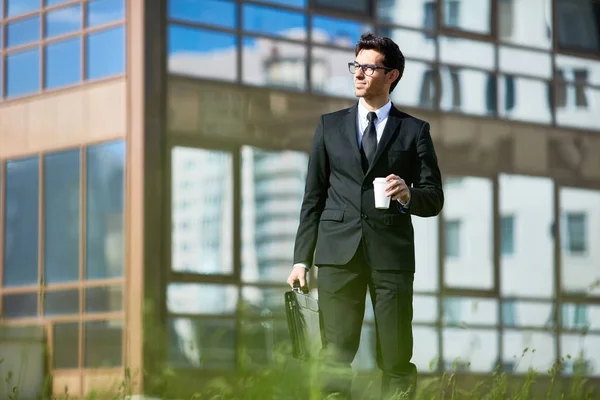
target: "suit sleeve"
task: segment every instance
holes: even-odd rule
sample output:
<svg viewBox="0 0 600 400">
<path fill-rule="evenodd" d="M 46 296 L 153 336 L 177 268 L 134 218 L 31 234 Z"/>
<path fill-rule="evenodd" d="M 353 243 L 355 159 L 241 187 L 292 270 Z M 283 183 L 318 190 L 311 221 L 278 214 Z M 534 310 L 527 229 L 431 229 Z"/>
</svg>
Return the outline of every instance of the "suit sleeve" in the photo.
<svg viewBox="0 0 600 400">
<path fill-rule="evenodd" d="M 441 173 L 438 164 L 437 157 L 431 137 L 430 132 L 430 124 L 424 123 L 421 128 L 417 142 L 418 164 L 415 169 L 415 176 L 413 180 L 413 186 L 411 189 L 411 197 L 409 207 L 410 213 L 422 217 L 430 217 L 438 215 L 442 210 L 444 202 L 444 196 L 442 186 Z"/>
<path fill-rule="evenodd" d="M 294 264 L 301 263 L 305 264 L 308 268 L 312 267 L 320 217 L 325 205 L 329 183 L 330 168 L 327 154 L 324 143 L 324 120 L 322 115 L 315 133 L 310 150 L 305 188 L 300 215 L 300 219 L 295 242 L 294 255 Z"/>
</svg>

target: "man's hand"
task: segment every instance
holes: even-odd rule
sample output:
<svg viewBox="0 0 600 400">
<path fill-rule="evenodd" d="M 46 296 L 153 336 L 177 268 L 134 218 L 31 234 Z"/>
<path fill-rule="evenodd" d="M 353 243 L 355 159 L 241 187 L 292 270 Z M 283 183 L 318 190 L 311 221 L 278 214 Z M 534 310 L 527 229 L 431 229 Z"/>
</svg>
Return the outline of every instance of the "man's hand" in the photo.
<svg viewBox="0 0 600 400">
<path fill-rule="evenodd" d="M 308 289 L 306 279 L 307 269 L 303 267 L 294 267 L 287 280 L 287 282 L 293 289 L 295 281 L 299 281 L 300 285 L 300 288 L 303 293 L 307 293 Z"/>
<path fill-rule="evenodd" d="M 386 176 L 386 181 L 388 182 L 388 186 L 386 188 L 388 198 L 391 196 L 393 201 L 399 200 L 405 204 L 410 200 L 410 191 L 408 187 L 403 179 L 393 174 Z"/>
</svg>

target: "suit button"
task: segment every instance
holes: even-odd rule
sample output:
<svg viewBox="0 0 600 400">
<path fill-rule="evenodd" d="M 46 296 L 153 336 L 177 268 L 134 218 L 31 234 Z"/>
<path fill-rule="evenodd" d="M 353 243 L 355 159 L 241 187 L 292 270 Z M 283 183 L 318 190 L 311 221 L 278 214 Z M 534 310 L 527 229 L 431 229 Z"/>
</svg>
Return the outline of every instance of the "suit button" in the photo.
<svg viewBox="0 0 600 400">
<path fill-rule="evenodd" d="M 362 215 L 361 213 L 361 218 L 364 219 L 368 219 L 368 216 L 367 215 L 363 213 Z"/>
</svg>

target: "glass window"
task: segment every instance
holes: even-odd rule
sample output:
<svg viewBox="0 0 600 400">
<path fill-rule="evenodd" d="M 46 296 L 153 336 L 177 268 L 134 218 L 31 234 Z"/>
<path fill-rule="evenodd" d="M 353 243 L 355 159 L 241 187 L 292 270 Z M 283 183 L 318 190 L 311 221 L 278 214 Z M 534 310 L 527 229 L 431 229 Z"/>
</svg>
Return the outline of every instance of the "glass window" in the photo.
<svg viewBox="0 0 600 400">
<path fill-rule="evenodd" d="M 580 1 L 564 0 L 556 0 L 557 23 L 556 30 L 558 38 L 558 44 L 559 48 L 564 49 L 588 52 L 600 52 L 600 17 L 600 4 L 595 0 L 584 0 Z"/>
<path fill-rule="evenodd" d="M 171 24 L 168 29 L 168 69 L 170 73 L 220 80 L 235 81 L 237 77 L 237 39 L 235 35 L 175 25 Z"/>
<path fill-rule="evenodd" d="M 501 291 L 504 296 L 548 298 L 554 295 L 554 236 L 555 224 L 554 217 L 553 184 L 552 179 L 502 174 L 499 178 L 499 206 L 501 215 L 511 214 L 519 222 L 515 227 L 515 252 L 512 257 L 501 257 Z M 535 285 L 530 284 L 535 281 Z"/>
<path fill-rule="evenodd" d="M 510 75 L 501 75 L 498 81 L 498 97 L 499 101 L 498 108 L 499 115 L 503 118 L 510 120 L 516 120 L 540 123 L 550 123 L 552 118 L 551 113 L 551 104 L 552 92 L 547 82 L 540 80 L 514 76 Z"/>
<path fill-rule="evenodd" d="M 296 232 L 299 222 L 298 218 L 303 198 L 308 157 L 307 153 L 291 151 L 273 152 L 245 146 L 242 150 L 242 210 L 242 276 L 245 281 L 272 281 L 284 283 L 292 265 Z"/>
<path fill-rule="evenodd" d="M 45 36 L 48 37 L 56 36 L 71 33 L 81 29 L 82 20 L 81 11 L 81 5 L 75 5 L 47 12 L 45 15 Z"/>
<path fill-rule="evenodd" d="M 244 315 L 254 317 L 285 318 L 285 307 L 281 289 L 277 288 L 263 288 L 248 286 L 244 286 L 242 289 L 242 299 L 240 308 Z"/>
<path fill-rule="evenodd" d="M 498 332 L 495 330 L 489 330 L 469 328 L 445 328 L 443 331 L 443 347 L 444 371 L 469 372 L 477 373 L 480 372 L 491 372 L 496 368 L 500 354 L 498 348 Z"/>
<path fill-rule="evenodd" d="M 209 314 L 234 314 L 237 306 L 238 294 L 238 288 L 232 285 L 208 284 L 182 283 L 169 283 L 167 289 L 167 308 L 169 313 L 174 314 L 188 314 L 192 315 Z"/>
<path fill-rule="evenodd" d="M 6 55 L 6 97 L 17 97 L 38 92 L 40 89 L 40 51 L 37 47 L 32 49 Z"/>
<path fill-rule="evenodd" d="M 438 75 L 434 73 L 434 66 L 423 62 L 407 59 L 404 73 L 396 88 L 391 94 L 391 100 L 396 104 L 414 107 L 430 108 L 435 107 L 440 103 L 437 100 L 441 83 L 438 80 Z M 353 93 L 353 80 L 349 78 L 350 93 Z"/>
<path fill-rule="evenodd" d="M 445 284 L 451 287 L 486 289 L 494 288 L 493 247 L 493 185 L 490 179 L 473 177 L 463 177 L 459 183 L 446 185 L 447 198 L 443 212 L 446 228 L 446 256 L 444 262 Z"/>
<path fill-rule="evenodd" d="M 5 0 L 4 3 L 6 7 L 6 17 L 11 17 L 22 14 L 28 13 L 34 11 L 39 10 L 41 6 L 40 0 Z"/>
<path fill-rule="evenodd" d="M 233 270 L 233 160 L 232 153 L 194 148 L 175 147 L 172 151 L 172 201 L 172 267 L 173 271 L 203 274 L 231 274 Z"/>
<path fill-rule="evenodd" d="M 71 0 L 42 0 L 45 6 L 47 7 L 57 5 Z"/>
<path fill-rule="evenodd" d="M 7 287 L 31 285 L 38 285 L 38 230 L 39 214 L 38 210 L 39 198 L 39 161 L 37 157 L 6 162 L 5 195 L 5 210 L 4 221 L 5 225 L 4 248 L 4 274 L 3 285 Z"/>
<path fill-rule="evenodd" d="M 420 103 L 427 108 L 439 108 L 445 111 L 455 111 L 477 115 L 484 115 L 493 114 L 495 109 L 489 106 L 489 98 L 496 95 L 495 88 L 489 86 L 490 79 L 493 75 L 487 72 L 457 67 L 441 66 L 437 70 L 431 69 L 426 71 L 421 82 Z"/>
<path fill-rule="evenodd" d="M 600 306 L 595 304 L 571 303 L 561 305 L 561 325 L 564 329 L 573 330 L 596 331 L 600 331 Z"/>
<path fill-rule="evenodd" d="M 447 297 L 443 299 L 443 321 L 446 326 L 494 326 L 498 324 L 498 305 L 496 299 L 475 298 L 455 297 Z"/>
<path fill-rule="evenodd" d="M 236 14 L 237 6 L 235 2 L 220 0 L 170 0 L 168 7 L 169 18 L 174 19 L 234 29 L 236 28 Z"/>
<path fill-rule="evenodd" d="M 234 369 L 236 362 L 236 332 L 234 320 L 213 319 L 207 318 L 201 319 L 170 318 L 168 324 L 168 359 L 171 367 L 178 368 L 221 369 Z"/>
<path fill-rule="evenodd" d="M 23 45 L 40 40 L 40 16 L 35 16 L 8 23 L 6 26 L 6 47 L 13 47 Z"/>
<path fill-rule="evenodd" d="M 349 12 L 356 13 L 363 15 L 370 15 L 369 0 L 347 0 L 343 1 L 335 0 L 313 0 L 315 7 L 320 8 L 326 9 L 330 9 Z"/>
<path fill-rule="evenodd" d="M 98 287 L 90 287 L 85 289 L 85 310 L 87 313 L 116 312 L 123 310 L 123 289 L 121 285 L 116 286 Z"/>
<path fill-rule="evenodd" d="M 264 3 L 276 4 L 293 7 L 304 8 L 307 6 L 307 1 L 309 0 L 257 0 Z"/>
<path fill-rule="evenodd" d="M 510 299 L 502 299 L 502 324 L 508 328 L 549 328 L 554 326 L 554 318 L 553 305 L 548 302 L 517 301 Z"/>
<path fill-rule="evenodd" d="M 412 221 L 414 233 L 415 263 L 419 267 L 414 277 L 413 287 L 415 291 L 429 291 L 434 292 L 438 290 L 439 262 L 439 227 L 438 217 L 424 218 L 412 215 Z M 417 313 L 414 313 L 414 317 L 417 318 Z"/>
<path fill-rule="evenodd" d="M 415 364 L 418 371 L 434 373 L 439 370 L 439 334 L 437 329 L 431 327 L 419 326 L 413 326 L 413 334 L 414 342 L 413 355 L 411 362 Z"/>
<path fill-rule="evenodd" d="M 450 36 L 439 36 L 440 56 L 440 61 L 443 63 L 489 69 L 490 70 L 495 69 L 495 53 L 493 44 L 491 43 L 466 39 L 462 39 Z"/>
<path fill-rule="evenodd" d="M 509 373 L 518 373 L 523 374 L 527 373 L 530 368 L 543 373 L 551 369 L 556 360 L 556 356 L 555 337 L 550 333 L 544 332 L 507 330 L 502 334 L 503 346 L 502 369 Z"/>
<path fill-rule="evenodd" d="M 411 30 L 397 28 L 381 27 L 379 32 L 383 36 L 387 36 L 397 43 L 404 56 L 407 57 L 429 61 L 433 61 L 436 56 L 436 41 L 428 38 L 421 33 Z"/>
<path fill-rule="evenodd" d="M 86 38 L 86 79 L 97 79 L 124 73 L 125 67 L 125 34 L 123 25 L 118 27 L 88 34 Z"/>
<path fill-rule="evenodd" d="M 548 79 L 552 79 L 552 61 L 549 53 L 532 51 L 533 50 L 525 50 L 504 46 L 499 46 L 499 68 L 501 72 L 512 74 L 523 74 Z M 531 68 L 534 64 L 535 68 Z"/>
<path fill-rule="evenodd" d="M 125 0 L 89 0 L 86 4 L 87 8 L 86 19 L 86 27 L 92 27 L 102 25 L 125 19 Z"/>
<path fill-rule="evenodd" d="M 556 95 L 555 99 L 556 109 L 556 121 L 558 125 L 599 130 L 598 117 L 600 114 L 600 89 L 584 86 L 582 82 L 586 79 L 576 79 L 576 84 L 565 84 L 561 77 L 555 83 Z"/>
<path fill-rule="evenodd" d="M 563 292 L 585 295 L 600 295 L 600 285 L 593 284 L 600 281 L 600 247 L 591 243 L 600 243 L 600 232 L 594 227 L 598 227 L 600 223 L 600 191 L 574 188 L 562 187 L 560 191 L 561 225 L 561 238 L 563 251 L 561 251 L 561 266 L 562 288 Z"/>
<path fill-rule="evenodd" d="M 68 323 L 54 324 L 53 329 L 53 349 L 52 353 L 53 367 L 56 369 L 76 369 L 79 365 L 79 334 L 80 326 L 78 322 L 73 323 Z"/>
<path fill-rule="evenodd" d="M 353 76 L 349 73 L 348 66 L 348 62 L 352 62 L 355 58 L 354 51 L 329 49 L 325 48 L 313 47 L 311 74 L 312 79 L 311 83 L 313 92 L 327 94 L 339 97 L 350 97 L 354 95 L 354 89 Z"/>
<path fill-rule="evenodd" d="M 500 222 L 500 236 L 501 252 L 502 256 L 509 256 L 515 253 L 515 236 L 514 232 L 515 228 L 515 219 L 513 215 L 502 215 Z"/>
<path fill-rule="evenodd" d="M 437 17 L 437 5 L 436 0 L 413 0 L 409 1 L 397 0 L 388 0 L 386 1 L 376 1 L 376 8 L 377 17 L 381 20 L 399 25 L 410 27 L 430 29 L 436 29 Z"/>
<path fill-rule="evenodd" d="M 45 64 L 44 84 L 46 89 L 51 89 L 68 85 L 79 83 L 81 79 L 81 38 L 75 38 L 57 42 L 53 42 L 45 46 L 45 55 L 46 59 Z"/>
<path fill-rule="evenodd" d="M 312 41 L 316 43 L 324 43 L 344 47 L 354 48 L 362 33 L 373 30 L 371 26 L 357 21 L 344 20 L 317 15 L 313 17 L 312 24 Z"/>
<path fill-rule="evenodd" d="M 37 293 L 24 293 L 20 294 L 14 294 L 4 295 L 2 299 L 2 317 L 7 319 L 12 318 L 19 318 L 36 317 L 38 313 L 38 298 Z"/>
<path fill-rule="evenodd" d="M 243 40 L 243 51 L 242 55 L 243 63 L 243 80 L 245 84 L 304 90 L 306 87 L 306 66 L 307 50 L 304 45 L 296 44 L 265 38 L 253 38 L 245 37 Z"/>
<path fill-rule="evenodd" d="M 438 305 L 438 297 L 434 296 L 415 294 L 413 297 L 413 323 L 437 323 L 439 314 Z M 371 319 L 374 320 L 372 305 L 369 294 L 367 294 L 370 309 L 368 310 L 372 317 Z M 421 268 L 418 272 L 422 272 Z"/>
<path fill-rule="evenodd" d="M 282 349 L 288 348 L 290 340 L 289 329 L 285 320 L 259 319 L 261 320 L 242 320 L 240 325 L 242 330 L 240 341 L 238 345 L 238 354 L 239 362 L 246 365 L 259 366 L 264 366 L 279 358 Z"/>
<path fill-rule="evenodd" d="M 78 149 L 44 156 L 44 283 L 49 284 L 79 280 L 80 203 L 80 154 Z"/>
<path fill-rule="evenodd" d="M 581 85 L 600 85 L 600 61 L 589 59 L 578 58 L 559 54 L 557 54 L 555 58 L 556 66 L 560 79 L 564 81 Z"/>
<path fill-rule="evenodd" d="M 243 29 L 249 32 L 253 32 L 268 35 L 279 36 L 298 40 L 302 40 L 306 39 L 306 15 L 302 13 L 293 12 L 265 7 L 245 3 L 243 13 Z"/>
<path fill-rule="evenodd" d="M 443 0 L 443 24 L 449 28 L 458 29 L 483 34 L 490 34 L 490 24 L 491 0 L 484 0 L 471 3 L 458 0 Z"/>
<path fill-rule="evenodd" d="M 71 289 L 73 290 L 53 291 L 45 291 L 43 294 L 43 311 L 45 316 L 51 316 L 71 314 L 80 314 L 79 299 L 79 289 Z"/>
<path fill-rule="evenodd" d="M 498 7 L 497 11 L 498 19 L 498 37 L 502 42 L 526 46 L 537 47 L 546 49 L 550 48 L 552 41 L 552 2 L 545 0 L 498 0 Z"/>
<path fill-rule="evenodd" d="M 124 191 L 125 147 L 124 142 L 121 141 L 87 147 L 87 156 L 86 221 L 86 279 L 102 279 L 122 277 L 124 268 L 124 238 L 123 234 L 124 214 Z"/>
<path fill-rule="evenodd" d="M 592 376 L 600 376 L 600 335 L 587 333 L 579 335 L 573 334 L 569 334 L 561 335 L 560 340 L 561 358 L 563 361 L 564 367 L 562 371 L 563 375 Z"/>
<path fill-rule="evenodd" d="M 123 321 L 119 320 L 113 320 L 111 321 L 91 321 L 85 322 L 85 336 L 84 351 L 84 367 L 89 368 L 105 368 L 118 367 L 122 365 L 123 349 Z"/>
</svg>

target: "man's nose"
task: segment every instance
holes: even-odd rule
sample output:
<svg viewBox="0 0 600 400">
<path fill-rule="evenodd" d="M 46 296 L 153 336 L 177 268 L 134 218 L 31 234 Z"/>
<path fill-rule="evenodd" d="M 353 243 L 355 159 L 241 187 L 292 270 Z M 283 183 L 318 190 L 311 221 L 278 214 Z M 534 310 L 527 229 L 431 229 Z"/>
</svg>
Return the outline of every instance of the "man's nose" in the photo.
<svg viewBox="0 0 600 400">
<path fill-rule="evenodd" d="M 357 66 L 355 74 L 356 76 L 356 77 L 360 78 L 364 78 L 365 76 L 364 72 L 363 72 L 362 68 L 358 67 Z"/>
</svg>

